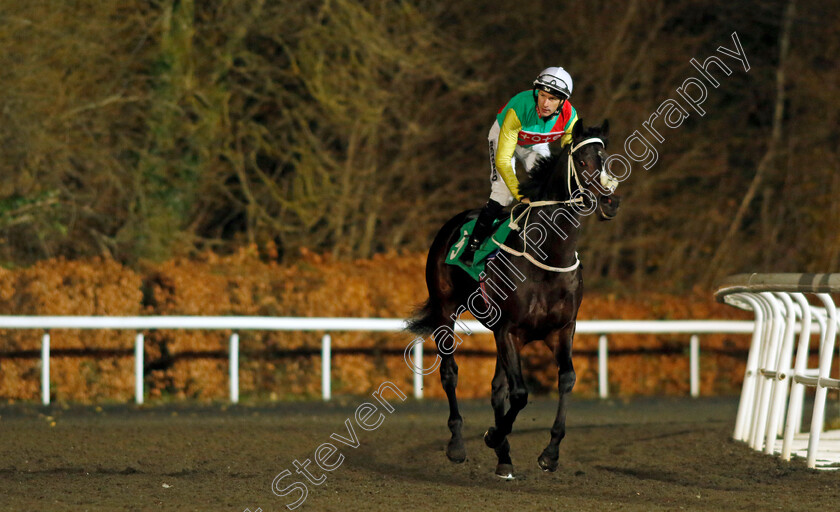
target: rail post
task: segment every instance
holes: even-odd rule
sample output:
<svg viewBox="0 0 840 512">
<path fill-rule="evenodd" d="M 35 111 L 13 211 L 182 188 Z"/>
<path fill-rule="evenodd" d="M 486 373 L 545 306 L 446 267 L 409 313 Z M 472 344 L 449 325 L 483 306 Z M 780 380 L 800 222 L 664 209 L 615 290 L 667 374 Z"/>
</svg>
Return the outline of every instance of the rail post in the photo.
<svg viewBox="0 0 840 512">
<path fill-rule="evenodd" d="M 690 369 L 690 395 L 695 398 L 699 396 L 699 337 L 695 334 L 690 337 L 690 355 L 689 359 Z"/>
<path fill-rule="evenodd" d="M 144 374 L 144 334 L 141 332 L 136 335 L 135 340 L 135 400 L 136 404 L 143 404 L 144 400 L 144 384 L 143 380 Z"/>
<path fill-rule="evenodd" d="M 423 398 L 423 377 L 422 373 L 418 371 L 414 371 L 413 381 L 414 379 L 414 398 L 419 400 Z M 423 343 L 416 343 L 412 349 L 413 351 L 413 358 L 422 369 L 423 365 Z"/>
<path fill-rule="evenodd" d="M 239 337 L 238 333 L 232 333 L 230 338 L 229 363 L 230 398 L 230 399 L 233 404 L 237 404 L 239 400 Z"/>
<path fill-rule="evenodd" d="M 601 334 L 599 338 L 598 353 L 599 397 L 603 399 L 608 398 L 608 387 L 607 360 L 608 354 L 607 341 L 607 337 L 605 334 Z"/>
<path fill-rule="evenodd" d="M 42 337 L 41 357 L 42 381 L 42 405 L 50 405 L 50 335 L 48 330 L 46 330 Z"/>
<path fill-rule="evenodd" d="M 331 398 L 331 338 L 329 334 L 325 334 L 322 338 L 321 356 L 322 358 L 322 399 L 328 402 Z"/>
</svg>

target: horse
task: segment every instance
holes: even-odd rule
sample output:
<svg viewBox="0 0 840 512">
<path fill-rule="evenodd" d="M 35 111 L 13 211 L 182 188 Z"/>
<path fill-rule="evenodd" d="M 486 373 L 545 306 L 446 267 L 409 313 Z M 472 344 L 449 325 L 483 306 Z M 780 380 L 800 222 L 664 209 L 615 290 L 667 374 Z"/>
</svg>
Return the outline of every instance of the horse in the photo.
<svg viewBox="0 0 840 512">
<path fill-rule="evenodd" d="M 583 278 L 576 252 L 582 217 L 596 211 L 600 220 L 610 220 L 616 215 L 621 199 L 611 193 L 618 181 L 604 169 L 609 124 L 607 120 L 599 127 L 584 128 L 581 121 L 574 125 L 571 142 L 560 151 L 539 160 L 520 186 L 520 192 L 531 204 L 517 203 L 509 215 L 518 224 L 525 218 L 525 226 L 511 232 L 504 241 L 495 241 L 501 251 L 487 266 L 480 286 L 461 268 L 445 263 L 448 251 L 461 237 L 460 226 L 477 215 L 478 210 L 467 210 L 450 219 L 438 232 L 429 250 L 426 267 L 426 280 L 429 297 L 407 322 L 407 330 L 422 336 L 432 335 L 436 344 L 442 385 L 448 400 L 450 412 L 447 424 L 451 434 L 445 453 L 450 462 L 461 463 L 467 458 L 462 433 L 463 419 L 459 412 L 456 394 L 458 368 L 453 355 L 460 339 L 452 328 L 467 304 L 472 315 L 494 333 L 497 356 L 494 376 L 491 383 L 491 403 L 496 421 L 484 434 L 485 444 L 496 452 L 498 460 L 495 475 L 507 479 L 514 479 L 508 436 L 518 413 L 527 405 L 528 393 L 521 366 L 520 351 L 527 344 L 540 339 L 552 350 L 558 369 L 559 402 L 549 442 L 538 458 L 540 468 L 549 473 L 558 468 L 560 442 L 564 438 L 567 398 L 576 381 L 571 352 L 577 314 L 583 295 Z"/>
</svg>

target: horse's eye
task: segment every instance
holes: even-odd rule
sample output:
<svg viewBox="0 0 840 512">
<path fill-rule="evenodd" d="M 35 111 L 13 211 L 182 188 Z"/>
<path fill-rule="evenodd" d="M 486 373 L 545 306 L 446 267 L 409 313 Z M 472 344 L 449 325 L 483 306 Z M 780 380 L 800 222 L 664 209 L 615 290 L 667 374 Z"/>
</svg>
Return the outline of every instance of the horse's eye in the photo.
<svg viewBox="0 0 840 512">
<path fill-rule="evenodd" d="M 581 167 L 585 167 L 586 165 L 585 161 L 581 160 L 580 159 L 579 164 Z"/>
</svg>

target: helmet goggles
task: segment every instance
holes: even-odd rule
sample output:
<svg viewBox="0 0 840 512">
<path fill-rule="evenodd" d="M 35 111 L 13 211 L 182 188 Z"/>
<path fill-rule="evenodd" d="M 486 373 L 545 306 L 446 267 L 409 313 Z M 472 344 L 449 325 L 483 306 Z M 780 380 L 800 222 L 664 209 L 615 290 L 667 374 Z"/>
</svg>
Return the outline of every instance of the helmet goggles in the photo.
<svg viewBox="0 0 840 512">
<path fill-rule="evenodd" d="M 567 99 L 570 97 L 571 93 L 567 84 L 560 78 L 550 75 L 541 75 L 533 84 L 536 88 L 563 99 Z"/>
</svg>

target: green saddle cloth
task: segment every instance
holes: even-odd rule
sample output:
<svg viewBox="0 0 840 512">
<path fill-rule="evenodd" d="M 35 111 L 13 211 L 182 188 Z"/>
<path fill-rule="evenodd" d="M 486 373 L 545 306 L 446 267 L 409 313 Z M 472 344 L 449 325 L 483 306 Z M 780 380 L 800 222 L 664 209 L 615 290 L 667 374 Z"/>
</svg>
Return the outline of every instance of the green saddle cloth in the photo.
<svg viewBox="0 0 840 512">
<path fill-rule="evenodd" d="M 511 230 L 508 217 L 494 221 L 495 230 L 491 236 L 482 242 L 479 248 L 475 253 L 472 265 L 465 265 L 459 258 L 466 248 L 476 221 L 475 219 L 469 221 L 460 227 L 461 236 L 450 248 L 447 255 L 446 263 L 451 265 L 458 266 L 468 273 L 471 277 L 477 281 L 479 280 L 479 275 L 484 272 L 488 256 L 496 252 L 500 248 L 497 244 L 493 242 L 493 238 L 503 244 Z"/>
</svg>

